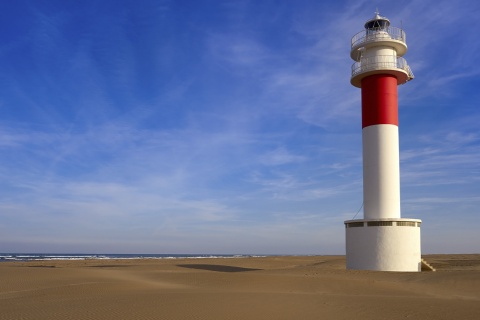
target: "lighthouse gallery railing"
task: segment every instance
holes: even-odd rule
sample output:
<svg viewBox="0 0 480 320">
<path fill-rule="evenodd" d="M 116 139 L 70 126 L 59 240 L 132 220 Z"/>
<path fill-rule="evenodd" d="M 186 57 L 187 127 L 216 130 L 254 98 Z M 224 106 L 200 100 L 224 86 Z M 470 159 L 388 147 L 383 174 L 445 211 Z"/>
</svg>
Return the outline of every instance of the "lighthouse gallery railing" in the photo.
<svg viewBox="0 0 480 320">
<path fill-rule="evenodd" d="M 384 55 L 382 56 L 377 56 L 365 58 L 361 58 L 360 62 L 355 62 L 352 66 L 352 77 L 364 72 L 375 70 L 390 69 L 400 69 L 406 72 L 410 80 L 414 78 L 413 72 L 411 70 L 405 59 L 401 57 L 389 56 Z"/>
<path fill-rule="evenodd" d="M 406 43 L 406 33 L 402 29 L 395 27 L 383 27 L 385 28 L 380 28 L 364 30 L 361 31 L 352 37 L 351 44 L 352 48 L 361 44 L 364 43 L 376 41 L 380 41 L 385 38 L 390 39 L 401 41 Z"/>
</svg>

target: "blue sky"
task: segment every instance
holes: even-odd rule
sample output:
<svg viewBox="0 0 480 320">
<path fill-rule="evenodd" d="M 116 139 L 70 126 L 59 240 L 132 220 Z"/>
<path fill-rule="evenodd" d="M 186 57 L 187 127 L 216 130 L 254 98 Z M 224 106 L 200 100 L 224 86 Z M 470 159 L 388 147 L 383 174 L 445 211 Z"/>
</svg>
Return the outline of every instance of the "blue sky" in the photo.
<svg viewBox="0 0 480 320">
<path fill-rule="evenodd" d="M 477 1 L 414 0 L 410 1 L 257 1 L 117 0 L 91 1 L 3 0 L 0 13 L 0 252 L 183 253 L 320 254 L 344 254 L 344 220 L 352 219 L 362 204 L 361 120 L 360 90 L 350 85 L 350 40 L 377 9 L 395 25 L 406 30 L 409 50 L 405 57 L 417 78 L 399 88 L 402 217 L 422 219 L 422 249 L 424 253 L 479 253 L 480 163 L 480 110 L 479 23 L 480 5 Z"/>
</svg>

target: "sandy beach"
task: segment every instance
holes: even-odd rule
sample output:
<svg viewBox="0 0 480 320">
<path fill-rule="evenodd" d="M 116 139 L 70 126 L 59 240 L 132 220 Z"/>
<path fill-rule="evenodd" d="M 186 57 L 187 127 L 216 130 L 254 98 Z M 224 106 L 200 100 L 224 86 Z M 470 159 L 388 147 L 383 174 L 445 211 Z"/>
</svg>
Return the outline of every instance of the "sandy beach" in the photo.
<svg viewBox="0 0 480 320">
<path fill-rule="evenodd" d="M 345 270 L 345 257 L 339 256 L 276 257 L 254 258 L 202 259 L 42 261 L 20 262 L 6 262 L 0 264 L 0 319 L 217 319 L 441 319 L 480 319 L 480 255 L 432 255 L 423 257 L 436 268 L 437 272 L 405 273 L 392 273 Z"/>
</svg>

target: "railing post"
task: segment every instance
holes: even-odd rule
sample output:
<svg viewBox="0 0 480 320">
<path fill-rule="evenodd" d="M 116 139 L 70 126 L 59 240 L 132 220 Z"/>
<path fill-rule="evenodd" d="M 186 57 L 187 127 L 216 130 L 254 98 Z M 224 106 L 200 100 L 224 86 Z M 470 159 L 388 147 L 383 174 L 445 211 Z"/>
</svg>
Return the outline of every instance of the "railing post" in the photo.
<svg viewBox="0 0 480 320">
<path fill-rule="evenodd" d="M 352 63 L 351 71 L 352 77 L 360 73 L 373 70 L 385 68 L 390 69 L 400 69 L 406 71 L 410 79 L 414 77 L 412 72 L 410 68 L 406 62 L 404 58 L 400 57 L 395 58 L 391 56 L 377 56 L 373 57 L 363 58 L 356 62 Z"/>
<path fill-rule="evenodd" d="M 405 32 L 401 29 L 396 27 L 391 27 L 391 26 L 384 29 L 372 31 L 368 34 L 364 29 L 352 37 L 351 44 L 352 48 L 357 45 L 364 42 L 368 42 L 369 39 L 373 40 L 378 38 L 378 35 L 381 35 L 382 32 L 387 33 L 390 38 L 394 40 L 398 40 L 406 43 L 406 36 Z"/>
</svg>

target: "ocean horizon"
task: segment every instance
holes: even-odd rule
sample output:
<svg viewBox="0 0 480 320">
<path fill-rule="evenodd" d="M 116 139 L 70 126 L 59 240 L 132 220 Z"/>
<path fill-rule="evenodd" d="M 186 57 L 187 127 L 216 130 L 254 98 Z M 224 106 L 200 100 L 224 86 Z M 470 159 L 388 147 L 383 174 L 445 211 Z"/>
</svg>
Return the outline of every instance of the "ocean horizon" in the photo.
<svg viewBox="0 0 480 320">
<path fill-rule="evenodd" d="M 236 254 L 103 254 L 81 253 L 0 253 L 0 262 L 17 261 L 32 261 L 55 260 L 116 260 L 120 259 L 124 260 L 133 259 L 191 259 L 214 258 L 236 258 L 259 257 L 266 257 L 267 255 Z"/>
</svg>

